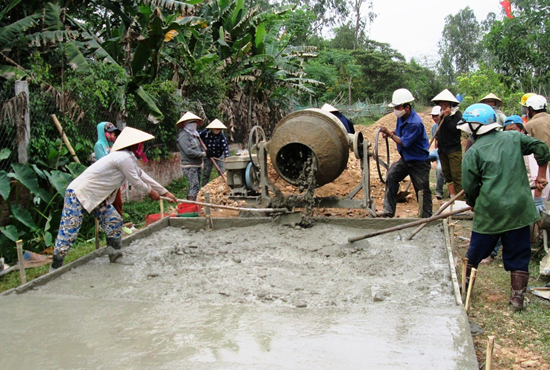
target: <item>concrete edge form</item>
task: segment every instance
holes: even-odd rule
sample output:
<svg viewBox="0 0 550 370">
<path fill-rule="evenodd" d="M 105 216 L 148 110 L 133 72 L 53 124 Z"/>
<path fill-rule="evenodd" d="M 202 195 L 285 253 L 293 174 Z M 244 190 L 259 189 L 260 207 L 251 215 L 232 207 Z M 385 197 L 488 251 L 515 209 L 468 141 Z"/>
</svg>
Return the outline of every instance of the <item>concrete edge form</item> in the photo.
<svg viewBox="0 0 550 370">
<path fill-rule="evenodd" d="M 449 262 L 449 266 L 451 274 L 451 278 L 453 283 L 453 287 L 456 303 L 458 305 L 463 305 L 463 304 L 458 281 L 452 248 L 450 240 L 450 234 L 449 227 L 447 219 L 443 219 L 443 228 L 445 237 L 445 241 Z"/>
</svg>

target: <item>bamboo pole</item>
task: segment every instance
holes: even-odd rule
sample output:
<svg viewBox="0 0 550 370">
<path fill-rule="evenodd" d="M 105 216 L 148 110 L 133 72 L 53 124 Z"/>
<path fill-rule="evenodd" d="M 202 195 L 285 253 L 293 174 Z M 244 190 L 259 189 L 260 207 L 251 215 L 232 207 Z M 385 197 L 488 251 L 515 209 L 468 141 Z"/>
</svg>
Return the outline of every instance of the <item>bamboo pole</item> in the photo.
<svg viewBox="0 0 550 370">
<path fill-rule="evenodd" d="M 180 203 L 192 204 L 222 209 L 242 211 L 253 212 L 288 212 L 288 209 L 284 208 L 249 208 L 229 206 L 194 201 L 181 199 L 177 199 L 177 202 Z M 165 197 L 161 196 L 161 199 L 170 200 L 170 198 Z"/>
<path fill-rule="evenodd" d="M 476 268 L 472 268 L 471 271 L 470 278 L 468 286 L 468 289 L 466 297 L 465 308 L 467 314 L 469 313 L 469 309 L 471 294 L 473 288 L 474 282 L 476 275 L 477 270 Z"/>
<path fill-rule="evenodd" d="M 161 218 L 164 218 L 164 206 L 163 199 L 164 198 L 160 197 L 159 202 L 160 206 L 160 210 Z"/>
<path fill-rule="evenodd" d="M 456 199 L 464 194 L 464 190 L 461 190 L 459 193 L 454 196 L 448 201 L 442 205 L 439 209 L 432 217 L 435 216 L 439 215 L 447 208 L 451 205 L 453 204 L 453 203 Z M 410 240 L 428 224 L 426 223 L 420 226 L 411 233 L 411 235 L 406 240 Z"/>
<path fill-rule="evenodd" d="M 52 114 L 51 117 L 61 136 L 63 141 L 69 152 L 71 154 L 74 161 L 80 164 L 81 163 L 76 155 L 76 154 L 67 137 L 64 131 L 55 114 Z"/>
<path fill-rule="evenodd" d="M 492 366 L 492 361 L 494 348 L 494 344 L 495 336 L 488 336 L 487 350 L 486 353 L 486 362 L 485 369 L 487 370 L 491 370 Z"/>
<path fill-rule="evenodd" d="M 471 209 L 471 207 L 466 207 L 443 215 L 439 215 L 424 219 L 393 227 L 366 234 L 362 236 L 348 238 L 348 242 L 352 243 L 356 241 L 372 237 L 383 234 L 404 229 L 431 222 L 439 219 L 448 217 L 450 215 L 461 213 L 465 212 Z"/>
<path fill-rule="evenodd" d="M 24 261 L 22 249 L 22 244 L 23 244 L 22 240 L 18 240 L 16 243 L 17 254 L 18 258 L 19 265 L 19 269 L 21 281 L 21 285 L 25 284 L 26 282 L 26 274 L 24 265 Z"/>
</svg>

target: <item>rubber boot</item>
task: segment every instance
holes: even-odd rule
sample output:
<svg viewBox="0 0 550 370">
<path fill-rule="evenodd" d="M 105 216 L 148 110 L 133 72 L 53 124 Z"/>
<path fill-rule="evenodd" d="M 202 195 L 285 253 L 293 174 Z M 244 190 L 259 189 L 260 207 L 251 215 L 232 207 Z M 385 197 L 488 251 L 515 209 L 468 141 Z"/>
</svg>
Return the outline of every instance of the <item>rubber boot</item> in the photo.
<svg viewBox="0 0 550 370">
<path fill-rule="evenodd" d="M 529 278 L 529 273 L 522 271 L 513 271 L 510 273 L 511 279 L 511 293 L 509 302 L 513 305 L 513 310 L 517 311 L 521 311 L 524 307 L 524 296 L 528 282 Z"/>
<path fill-rule="evenodd" d="M 49 272 L 51 272 L 59 268 L 63 265 L 64 257 L 56 255 L 53 255 L 52 262 L 51 266 L 50 264 Z"/>
<path fill-rule="evenodd" d="M 107 238 L 107 249 L 106 249 L 111 263 L 115 263 L 123 255 L 121 250 L 122 246 L 121 242 L 122 238 Z"/>
</svg>

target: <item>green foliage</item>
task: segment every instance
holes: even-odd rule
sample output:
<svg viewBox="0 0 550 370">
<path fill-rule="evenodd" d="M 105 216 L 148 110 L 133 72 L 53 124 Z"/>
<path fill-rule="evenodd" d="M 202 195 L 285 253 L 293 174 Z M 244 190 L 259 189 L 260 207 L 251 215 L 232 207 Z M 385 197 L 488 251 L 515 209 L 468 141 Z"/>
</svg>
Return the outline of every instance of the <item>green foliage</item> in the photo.
<svg viewBox="0 0 550 370">
<path fill-rule="evenodd" d="M 64 171 L 48 168 L 41 168 L 35 164 L 26 164 L 12 163 L 12 172 L 0 171 L 0 190 L 3 199 L 10 199 L 11 192 L 14 202 L 6 201 L 3 205 L 8 207 L 10 221 L 8 226 L 0 227 L 0 255 L 4 256 L 9 263 L 13 262 L 16 258 L 15 241 L 22 239 L 26 250 L 38 252 L 52 245 L 59 225 L 65 190 L 70 182 L 86 168 L 76 163 L 71 163 L 64 167 Z M 85 220 L 84 224 L 87 228 L 82 229 L 90 231 L 89 222 Z M 10 179 L 16 180 L 16 183 L 11 183 Z"/>
<path fill-rule="evenodd" d="M 479 70 L 456 77 L 458 81 L 457 92 L 466 94 L 463 101 L 460 106 L 463 111 L 470 105 L 477 102 L 485 96 L 492 92 L 502 99 L 504 104 L 501 109 L 507 116 L 515 114 L 521 115 L 520 102 L 523 92 L 513 89 L 508 89 L 501 80 L 501 76 L 492 69 L 482 63 Z"/>
<path fill-rule="evenodd" d="M 550 72 L 547 67 L 550 63 L 550 19 L 548 15 L 549 0 L 518 0 L 513 2 L 513 10 L 514 18 L 510 19 L 506 17 L 502 20 L 494 22 L 491 31 L 485 36 L 485 44 L 488 50 L 495 58 L 494 67 L 502 74 L 506 84 L 526 92 L 531 91 L 539 92 L 543 90 L 547 93 L 550 82 Z"/>
<path fill-rule="evenodd" d="M 163 111 L 164 119 L 156 125 L 149 125 L 144 129 L 155 136 L 154 141 L 145 145 L 146 149 L 146 155 L 151 159 L 169 158 L 170 153 L 177 150 L 175 144 L 177 131 L 175 124 L 184 112 L 189 109 L 188 105 L 176 91 L 176 84 L 170 81 L 166 81 L 162 82 L 157 80 L 152 84 L 144 86 L 144 89 L 151 98 L 155 100 L 156 105 Z M 129 117 L 129 121 L 133 121 L 139 117 Z M 127 107 L 132 108 L 131 103 Z"/>
<path fill-rule="evenodd" d="M 445 24 L 439 46 L 439 51 L 442 58 L 439 66 L 441 75 L 442 75 L 446 84 L 449 85 L 454 84 L 456 75 L 469 72 L 475 68 L 481 56 L 481 48 L 482 28 L 477 20 L 473 11 L 470 7 L 466 7 L 458 12 L 456 15 L 448 15 L 445 19 Z"/>
</svg>

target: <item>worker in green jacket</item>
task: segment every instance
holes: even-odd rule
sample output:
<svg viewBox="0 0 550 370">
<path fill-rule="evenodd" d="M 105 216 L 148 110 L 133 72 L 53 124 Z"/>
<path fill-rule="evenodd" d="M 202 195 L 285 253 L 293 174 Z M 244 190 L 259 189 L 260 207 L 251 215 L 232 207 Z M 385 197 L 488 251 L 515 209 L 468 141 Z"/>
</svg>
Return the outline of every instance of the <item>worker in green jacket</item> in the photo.
<svg viewBox="0 0 550 370">
<path fill-rule="evenodd" d="M 488 105 L 479 103 L 467 108 L 463 115 L 464 123 L 458 127 L 473 136 L 475 142 L 465 154 L 462 166 L 462 182 L 467 204 L 474 208 L 474 216 L 470 244 L 467 254 L 468 262 L 467 277 L 472 267 L 477 267 L 481 260 L 489 256 L 499 239 L 502 238 L 502 252 L 504 268 L 511 273 L 511 295 L 509 301 L 515 311 L 523 309 L 524 295 L 529 277 L 528 267 L 531 255 L 530 225 L 539 220 L 540 216 L 533 199 L 523 156 L 533 154 L 539 166 L 536 185 L 541 191 L 547 183 L 546 174 L 547 164 L 550 159 L 550 153 L 547 145 L 542 141 L 514 131 L 501 132 L 494 109 Z"/>
</svg>

